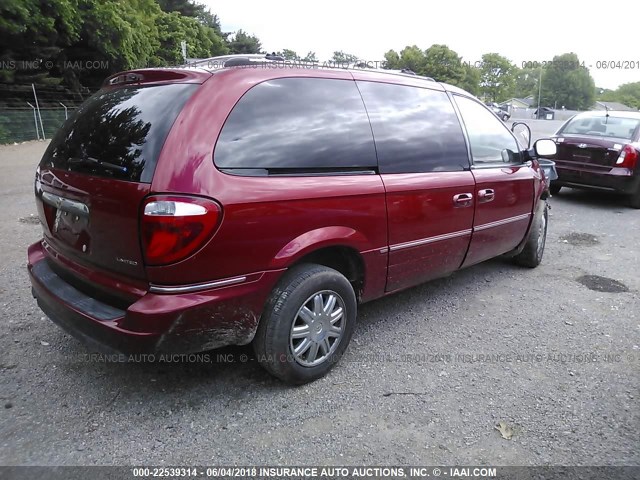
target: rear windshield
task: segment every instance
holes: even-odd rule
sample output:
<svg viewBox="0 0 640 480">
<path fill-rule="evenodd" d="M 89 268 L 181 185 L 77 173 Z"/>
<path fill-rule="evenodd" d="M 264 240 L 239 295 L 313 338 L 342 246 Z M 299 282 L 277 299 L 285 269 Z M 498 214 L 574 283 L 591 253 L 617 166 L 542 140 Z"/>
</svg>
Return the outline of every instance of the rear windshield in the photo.
<svg viewBox="0 0 640 480">
<path fill-rule="evenodd" d="M 193 84 L 169 84 L 143 87 L 138 86 L 101 90 L 85 102 L 72 117 L 67 120 L 52 140 L 41 162 L 41 167 L 51 167 L 103 177 L 109 177 L 127 181 L 151 183 L 158 156 L 168 133 L 182 107 L 199 85 Z"/>
<path fill-rule="evenodd" d="M 575 117 L 566 125 L 562 129 L 558 134 L 572 134 L 590 136 L 598 136 L 613 137 L 630 140 L 636 135 L 640 125 L 640 119 L 609 116 L 610 117 L 600 116 L 583 116 L 579 117 Z"/>
</svg>

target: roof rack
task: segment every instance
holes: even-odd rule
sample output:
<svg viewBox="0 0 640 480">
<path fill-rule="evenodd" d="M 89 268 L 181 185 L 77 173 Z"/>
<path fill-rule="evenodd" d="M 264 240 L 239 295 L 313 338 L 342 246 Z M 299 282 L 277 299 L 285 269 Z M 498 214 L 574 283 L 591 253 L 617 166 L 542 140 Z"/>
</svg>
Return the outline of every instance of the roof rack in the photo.
<svg viewBox="0 0 640 480">
<path fill-rule="evenodd" d="M 279 62 L 287 62 L 285 58 L 273 52 L 265 54 L 233 54 L 213 57 L 202 59 L 188 59 L 186 66 L 191 67 L 199 67 L 210 70 L 215 70 L 229 67 L 244 66 L 267 64 Z M 416 74 L 413 70 L 406 68 L 397 70 L 389 69 L 361 68 L 362 62 L 355 62 L 342 64 L 333 68 L 352 70 L 354 69 L 378 73 L 383 73 L 415 77 L 429 81 L 435 82 L 434 78 Z M 303 60 L 291 60 L 291 65 L 314 65 L 321 68 L 320 62 L 307 62 Z"/>
<path fill-rule="evenodd" d="M 387 70 L 380 70 L 383 72 L 395 74 L 399 75 L 412 76 L 422 79 L 434 82 L 436 81 L 434 78 L 426 76 L 419 75 L 412 70 L 411 69 L 403 68 L 404 69 L 396 70 L 391 69 Z"/>
<path fill-rule="evenodd" d="M 220 69 L 226 66 L 243 65 L 248 65 L 252 62 L 279 61 L 283 61 L 284 58 L 273 53 L 271 54 L 232 54 L 199 59 L 187 59 L 185 66 L 193 68 L 194 67 L 199 67 L 209 69 Z M 231 65 L 227 63 L 232 62 Z"/>
</svg>

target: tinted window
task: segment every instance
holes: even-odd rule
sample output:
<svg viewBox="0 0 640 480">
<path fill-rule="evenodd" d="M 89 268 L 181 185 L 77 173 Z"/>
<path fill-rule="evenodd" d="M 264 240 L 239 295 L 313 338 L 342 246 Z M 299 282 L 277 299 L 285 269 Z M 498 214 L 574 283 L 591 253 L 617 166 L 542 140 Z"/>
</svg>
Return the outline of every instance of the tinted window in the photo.
<svg viewBox="0 0 640 480">
<path fill-rule="evenodd" d="M 151 182 L 158 156 L 173 122 L 189 97 L 199 86 L 192 84 L 172 84 L 159 86 L 120 88 L 100 91 L 86 101 L 55 135 L 42 160 L 41 166 L 52 167 L 99 176 L 139 182 Z"/>
<path fill-rule="evenodd" d="M 469 140 L 474 164 L 487 164 L 520 163 L 519 147 L 516 141 L 503 122 L 481 104 L 467 97 L 455 96 L 455 101 L 459 107 Z"/>
<path fill-rule="evenodd" d="M 252 169 L 246 174 L 295 173 L 301 169 L 325 172 L 376 168 L 376 159 L 371 130 L 361 97 L 354 82 L 346 80 L 308 78 L 282 78 L 261 83 L 249 90 L 240 100 L 229 115 L 216 144 L 214 158 L 216 165 L 222 169 L 232 169 L 236 173 L 242 173 L 242 169 Z"/>
<path fill-rule="evenodd" d="M 370 82 L 358 82 L 372 125 L 381 173 L 397 173 L 447 171 L 459 171 L 469 167 L 468 153 L 460 124 L 450 101 L 445 92 L 408 86 Z"/>
</svg>

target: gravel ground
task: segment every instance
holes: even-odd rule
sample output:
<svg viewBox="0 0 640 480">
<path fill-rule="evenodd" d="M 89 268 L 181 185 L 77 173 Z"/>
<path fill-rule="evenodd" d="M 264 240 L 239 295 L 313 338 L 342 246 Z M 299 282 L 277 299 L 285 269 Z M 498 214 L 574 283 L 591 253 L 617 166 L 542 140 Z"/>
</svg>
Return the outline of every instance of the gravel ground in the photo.
<svg viewBox="0 0 640 480">
<path fill-rule="evenodd" d="M 0 309 L 0 465 L 245 464 L 356 464 L 640 465 L 640 289 L 638 239 L 640 212 L 625 208 L 618 197 L 566 190 L 552 200 L 549 236 L 543 265 L 530 271 L 495 259 L 442 279 L 360 307 L 357 331 L 343 361 L 325 378 L 297 389 L 284 386 L 262 371 L 247 348 L 231 348 L 212 353 L 200 363 L 109 363 L 87 357 L 87 350 L 44 317 L 31 297 L 25 266 L 26 246 L 40 237 L 40 228 L 33 220 L 32 176 L 45 144 L 37 142 L 0 148 L 0 195 L 4 206 L 0 211 Z M 588 289 L 617 289 L 609 282 L 589 275 L 605 277 L 621 282 L 616 293 Z M 534 130 L 534 136 L 546 134 L 551 122 Z M 502 421 L 506 438 L 495 428 Z"/>
</svg>

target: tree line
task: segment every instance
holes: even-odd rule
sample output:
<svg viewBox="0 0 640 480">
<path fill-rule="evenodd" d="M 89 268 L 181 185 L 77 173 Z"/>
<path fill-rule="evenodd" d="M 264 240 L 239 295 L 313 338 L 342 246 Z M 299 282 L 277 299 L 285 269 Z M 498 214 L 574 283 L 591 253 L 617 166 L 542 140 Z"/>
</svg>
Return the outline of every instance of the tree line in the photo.
<svg viewBox="0 0 640 480">
<path fill-rule="evenodd" d="M 195 0 L 3 0 L 0 13 L 0 83 L 36 83 L 52 85 L 62 84 L 71 89 L 86 87 L 96 88 L 111 73 L 132 68 L 177 65 L 183 62 L 181 42 L 186 41 L 188 58 L 203 58 L 234 53 L 265 53 L 258 37 L 244 31 L 222 32 L 220 18 Z M 623 85 L 615 91 L 596 88 L 589 71 L 575 53 L 564 53 L 541 65 L 525 64 L 519 66 L 497 53 L 485 53 L 478 61 L 468 62 L 446 45 L 434 44 L 424 50 L 415 45 L 406 47 L 399 52 L 390 50 L 384 54 L 383 68 L 404 69 L 458 86 L 488 101 L 499 102 L 512 98 L 534 97 L 533 103 L 537 105 L 539 93 L 541 105 L 571 109 L 588 109 L 596 99 L 617 101 L 640 109 L 640 82 Z M 301 55 L 291 49 L 284 48 L 276 52 L 288 60 L 318 62 L 316 53 L 311 51 Z M 357 65 L 364 60 L 355 54 L 335 51 L 330 62 Z"/>
</svg>

